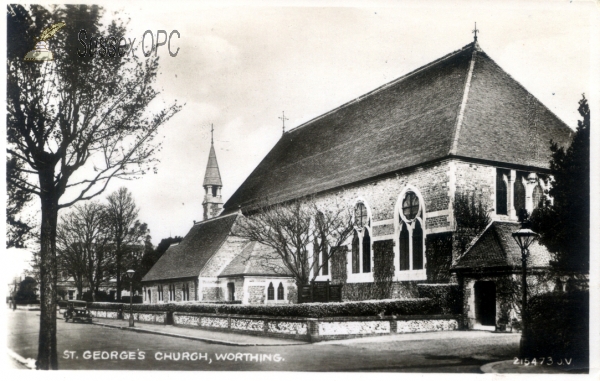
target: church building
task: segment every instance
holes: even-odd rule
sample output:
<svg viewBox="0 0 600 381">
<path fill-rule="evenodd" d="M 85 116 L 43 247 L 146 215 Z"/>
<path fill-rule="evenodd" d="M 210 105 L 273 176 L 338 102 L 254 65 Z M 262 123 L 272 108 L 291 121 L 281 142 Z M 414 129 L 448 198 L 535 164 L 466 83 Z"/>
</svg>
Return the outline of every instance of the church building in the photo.
<svg viewBox="0 0 600 381">
<path fill-rule="evenodd" d="M 266 199 L 275 204 L 313 195 L 321 207 L 340 201 L 353 208 L 355 231 L 345 247 L 341 266 L 323 265 L 317 279 L 342 286 L 342 300 L 368 300 L 380 246 L 393 257 L 392 298 L 418 298 L 417 286 L 422 283 L 459 283 L 464 292 L 464 313 L 470 326 L 493 326 L 512 314 L 503 284 L 520 274 L 520 253 L 510 234 L 520 228 L 516 214 L 523 209 L 530 212 L 537 206 L 549 184 L 550 140 L 568 146 L 573 131 L 491 59 L 476 41 L 284 133 L 275 146 L 225 204 L 221 199 L 221 179 L 212 142 L 205 178 L 204 221 L 195 224 L 179 245 L 171 247 L 144 278 L 146 304 L 170 301 L 237 301 L 248 304 L 297 303 L 297 291 L 292 277 L 272 273 L 253 258 L 262 257 L 253 253 L 268 250 L 258 243 L 244 241 L 230 233 L 238 218 L 244 218 L 240 212 Z M 459 193 L 483 200 L 493 222 L 461 254 L 451 242 L 456 227 L 452 202 Z M 550 256 L 546 248 L 533 244 L 532 274 L 548 267 Z"/>
</svg>

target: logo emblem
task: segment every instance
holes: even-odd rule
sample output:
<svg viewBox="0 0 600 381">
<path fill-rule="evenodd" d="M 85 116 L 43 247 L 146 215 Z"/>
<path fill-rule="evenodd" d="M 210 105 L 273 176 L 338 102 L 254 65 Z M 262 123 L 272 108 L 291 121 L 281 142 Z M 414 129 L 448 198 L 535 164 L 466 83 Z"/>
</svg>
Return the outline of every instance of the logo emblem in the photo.
<svg viewBox="0 0 600 381">
<path fill-rule="evenodd" d="M 53 61 L 54 59 L 53 53 L 48 49 L 47 41 L 52 37 L 62 28 L 66 25 L 64 22 L 59 22 L 43 30 L 39 38 L 36 39 L 36 43 L 34 49 L 28 52 L 24 58 L 24 61 L 35 61 L 39 62 L 46 61 Z"/>
</svg>

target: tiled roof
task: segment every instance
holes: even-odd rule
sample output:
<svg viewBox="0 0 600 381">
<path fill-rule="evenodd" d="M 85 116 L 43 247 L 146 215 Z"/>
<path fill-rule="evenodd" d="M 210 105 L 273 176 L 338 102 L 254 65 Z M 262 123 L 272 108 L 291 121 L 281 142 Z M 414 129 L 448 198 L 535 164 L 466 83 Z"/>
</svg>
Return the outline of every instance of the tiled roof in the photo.
<svg viewBox="0 0 600 381">
<path fill-rule="evenodd" d="M 198 277 L 202 269 L 207 262 L 216 252 L 221 246 L 230 233 L 232 227 L 238 216 L 236 213 L 228 216 L 211 219 L 194 225 L 190 231 L 178 245 L 171 246 L 144 277 L 141 281 L 149 281 L 180 278 L 194 277 Z"/>
<path fill-rule="evenodd" d="M 469 44 L 461 49 L 412 72 L 336 109 L 285 133 L 271 151 L 225 204 L 225 213 L 268 199 L 273 202 L 284 201 L 346 185 L 413 166 L 451 156 L 490 160 L 510 164 L 548 168 L 550 138 L 563 144 L 570 139 L 571 130 L 499 67 L 475 44 Z"/>
<path fill-rule="evenodd" d="M 521 268 L 521 250 L 511 234 L 520 229 L 521 224 L 512 222 L 503 222 L 495 221 L 490 224 L 484 232 L 477 237 L 472 245 L 457 261 L 452 267 L 455 270 L 475 269 L 484 268 Z M 548 267 L 551 256 L 546 247 L 535 242 L 529 248 L 530 255 L 527 263 L 529 267 Z"/>
<path fill-rule="evenodd" d="M 290 273 L 277 253 L 271 248 L 256 242 L 249 242 L 240 254 L 234 258 L 226 268 L 222 272 L 218 277 L 225 277 L 245 275 L 251 275 L 264 276 L 268 275 L 275 276 L 290 276 Z"/>
</svg>

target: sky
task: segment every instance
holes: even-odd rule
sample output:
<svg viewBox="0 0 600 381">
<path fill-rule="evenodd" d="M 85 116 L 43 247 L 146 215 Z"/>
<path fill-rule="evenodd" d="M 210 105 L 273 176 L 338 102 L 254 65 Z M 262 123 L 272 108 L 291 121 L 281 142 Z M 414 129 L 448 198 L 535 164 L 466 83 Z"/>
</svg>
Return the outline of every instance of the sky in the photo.
<svg viewBox="0 0 600 381">
<path fill-rule="evenodd" d="M 472 42 L 475 21 L 480 45 L 485 52 L 568 125 L 574 128 L 578 118 L 577 107 L 581 94 L 595 91 L 590 82 L 598 78 L 593 46 L 598 46 L 598 5 L 592 1 L 542 1 L 523 2 L 455 1 L 339 2 L 231 3 L 181 2 L 167 8 L 166 2 L 100 3 L 106 9 L 105 20 L 113 17 L 115 12 L 130 18 L 127 36 L 140 42 L 146 30 L 178 31 L 181 37 L 172 39 L 172 49 L 180 48 L 176 57 L 170 57 L 165 46 L 159 50 L 161 68 L 157 83 L 163 101 L 185 103 L 183 109 L 159 130 L 164 149 L 158 154 L 158 172 L 133 181 L 113 180 L 99 200 L 123 185 L 131 191 L 140 210 L 139 219 L 149 225 L 154 245 L 167 236 L 186 235 L 195 220 L 202 220 L 203 178 L 210 147 L 210 124 L 214 125 L 215 149 L 222 177 L 224 202 L 229 198 L 281 137 L 283 124 L 279 118 L 285 110 L 287 129 L 295 127 L 367 92 Z"/>
</svg>

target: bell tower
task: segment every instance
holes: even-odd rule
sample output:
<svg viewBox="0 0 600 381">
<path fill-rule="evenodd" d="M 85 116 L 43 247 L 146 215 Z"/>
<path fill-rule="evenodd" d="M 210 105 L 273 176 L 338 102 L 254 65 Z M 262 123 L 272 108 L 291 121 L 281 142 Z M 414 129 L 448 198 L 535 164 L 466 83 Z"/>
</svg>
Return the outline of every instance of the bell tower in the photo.
<svg viewBox="0 0 600 381">
<path fill-rule="evenodd" d="M 203 204 L 203 221 L 218 216 L 221 212 L 223 208 L 223 204 L 221 192 L 222 187 L 222 183 L 214 146 L 213 134 L 214 129 L 211 123 L 211 145 L 203 185 L 205 192 Z"/>
</svg>

